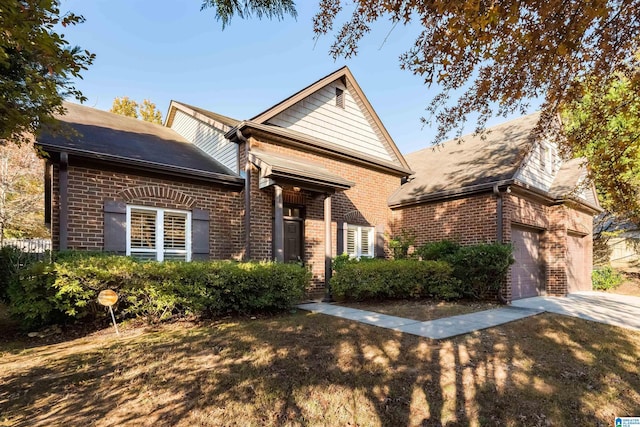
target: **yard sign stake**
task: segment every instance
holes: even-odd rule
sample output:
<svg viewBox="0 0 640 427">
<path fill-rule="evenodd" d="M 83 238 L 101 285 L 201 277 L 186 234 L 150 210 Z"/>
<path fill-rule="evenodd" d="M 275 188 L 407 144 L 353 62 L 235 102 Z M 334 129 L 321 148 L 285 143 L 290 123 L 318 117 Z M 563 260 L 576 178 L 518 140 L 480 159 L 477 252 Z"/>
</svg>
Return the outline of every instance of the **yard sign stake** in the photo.
<svg viewBox="0 0 640 427">
<path fill-rule="evenodd" d="M 112 306 L 118 301 L 118 295 L 112 290 L 108 289 L 100 292 L 98 296 L 98 301 L 101 305 L 108 306 L 111 316 L 116 333 L 119 337 L 119 332 L 113 311 Z"/>
</svg>

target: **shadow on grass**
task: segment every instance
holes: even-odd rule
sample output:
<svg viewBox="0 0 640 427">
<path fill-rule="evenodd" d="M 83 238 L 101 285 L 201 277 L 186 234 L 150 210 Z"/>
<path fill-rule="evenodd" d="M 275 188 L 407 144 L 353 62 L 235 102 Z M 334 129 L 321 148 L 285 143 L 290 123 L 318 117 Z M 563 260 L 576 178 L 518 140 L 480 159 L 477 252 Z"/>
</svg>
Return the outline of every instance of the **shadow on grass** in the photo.
<svg viewBox="0 0 640 427">
<path fill-rule="evenodd" d="M 640 414 L 639 333 L 565 317 L 545 314 L 478 333 L 444 341 L 434 341 L 324 316 L 303 313 L 264 320 L 219 322 L 207 327 L 149 333 L 119 340 L 102 338 L 102 342 L 71 342 L 51 350 L 48 354 L 36 352 L 26 361 L 15 355 L 0 363 L 0 421 L 22 425 L 371 425 L 394 426 L 419 425 L 610 425 L 614 416 Z"/>
</svg>

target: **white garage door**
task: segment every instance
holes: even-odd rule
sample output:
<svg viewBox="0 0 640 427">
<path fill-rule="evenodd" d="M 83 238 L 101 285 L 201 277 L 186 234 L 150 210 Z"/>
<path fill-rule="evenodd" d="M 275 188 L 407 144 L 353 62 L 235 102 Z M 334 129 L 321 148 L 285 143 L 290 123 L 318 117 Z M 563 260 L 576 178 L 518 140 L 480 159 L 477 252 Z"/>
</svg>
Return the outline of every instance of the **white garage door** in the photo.
<svg viewBox="0 0 640 427">
<path fill-rule="evenodd" d="M 542 260 L 540 245 L 540 232 L 529 229 L 517 227 L 512 227 L 511 234 L 511 238 L 513 246 L 515 263 L 513 264 L 511 272 L 512 286 L 512 299 L 518 299 L 540 295 L 544 287 Z"/>
<path fill-rule="evenodd" d="M 569 234 L 567 238 L 567 289 L 569 293 L 579 291 L 588 291 L 592 290 L 592 285 L 587 266 L 585 252 L 586 238 L 578 235 Z"/>
</svg>

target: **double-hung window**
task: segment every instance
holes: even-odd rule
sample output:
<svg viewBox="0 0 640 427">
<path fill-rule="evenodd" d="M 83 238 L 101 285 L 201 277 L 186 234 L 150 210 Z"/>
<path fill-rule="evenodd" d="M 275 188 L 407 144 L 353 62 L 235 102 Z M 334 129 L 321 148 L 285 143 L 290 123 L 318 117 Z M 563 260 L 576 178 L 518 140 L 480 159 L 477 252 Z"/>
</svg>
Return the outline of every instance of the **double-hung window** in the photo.
<svg viewBox="0 0 640 427">
<path fill-rule="evenodd" d="M 174 260 L 191 261 L 191 213 L 187 211 L 153 208 L 137 206 L 127 206 L 126 251 L 127 255 L 142 259 L 159 261 L 168 260 Z"/>
<path fill-rule="evenodd" d="M 346 253 L 353 258 L 360 258 L 362 257 L 369 258 L 374 256 L 374 227 L 351 225 L 347 225 L 347 236 Z"/>
</svg>

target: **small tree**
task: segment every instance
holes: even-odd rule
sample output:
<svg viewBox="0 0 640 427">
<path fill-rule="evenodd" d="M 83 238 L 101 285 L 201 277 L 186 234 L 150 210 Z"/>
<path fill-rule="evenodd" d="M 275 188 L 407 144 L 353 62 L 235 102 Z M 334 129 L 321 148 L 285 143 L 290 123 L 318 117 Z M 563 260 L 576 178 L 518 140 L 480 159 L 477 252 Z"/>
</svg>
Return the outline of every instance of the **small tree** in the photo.
<svg viewBox="0 0 640 427">
<path fill-rule="evenodd" d="M 154 103 L 147 99 L 143 100 L 142 105 L 126 96 L 122 97 L 118 97 L 114 99 L 110 112 L 134 118 L 139 118 L 145 121 L 158 124 L 162 124 L 162 114 L 157 109 L 155 103 Z"/>
<path fill-rule="evenodd" d="M 116 97 L 113 102 L 110 112 L 121 115 L 134 118 L 138 118 L 138 103 L 126 96 L 122 97 Z"/>
<path fill-rule="evenodd" d="M 43 165 L 31 144 L 18 145 L 5 143 L 0 146 L 0 247 L 5 237 L 47 237 L 48 232 L 44 225 L 43 211 L 44 199 L 42 183 Z"/>
<path fill-rule="evenodd" d="M 142 120 L 149 122 L 158 124 L 162 124 L 162 116 L 161 112 L 157 110 L 155 103 L 154 103 L 147 99 L 145 99 L 142 104 L 139 108 L 139 112 Z"/>
</svg>

